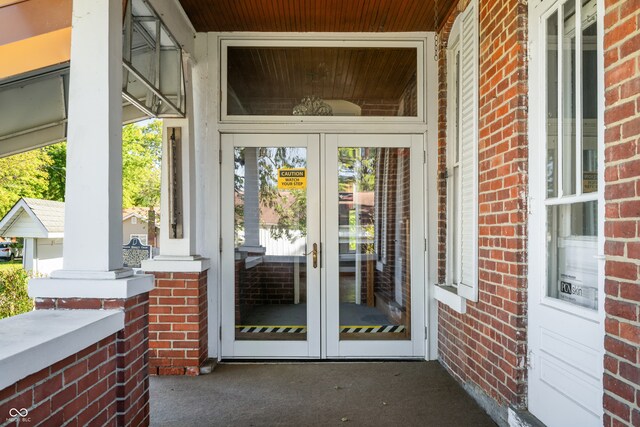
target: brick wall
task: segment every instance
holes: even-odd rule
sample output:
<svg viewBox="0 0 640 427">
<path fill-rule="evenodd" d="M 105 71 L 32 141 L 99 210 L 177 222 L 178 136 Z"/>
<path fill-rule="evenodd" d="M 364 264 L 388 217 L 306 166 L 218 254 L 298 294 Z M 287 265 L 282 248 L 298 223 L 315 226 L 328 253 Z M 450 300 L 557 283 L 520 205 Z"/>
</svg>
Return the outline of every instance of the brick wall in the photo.
<svg viewBox="0 0 640 427">
<path fill-rule="evenodd" d="M 126 299 L 36 298 L 36 309 L 122 309 L 125 315 L 125 328 L 116 334 L 18 382 L 14 387 L 0 391 L 0 402 L 6 395 L 15 394 L 14 398 L 7 402 L 7 409 L 25 403 L 17 408 L 29 408 L 28 403 L 33 406 L 28 415 L 38 422 L 46 420 L 45 425 L 61 425 L 66 421 L 77 417 L 77 425 L 133 425 L 140 426 L 149 424 L 148 344 L 148 325 L 149 299 L 147 293 Z"/>
<path fill-rule="evenodd" d="M 239 306 L 252 305 L 279 304 L 294 304 L 294 262 L 280 262 L 264 261 L 253 267 L 246 269 L 243 259 L 236 262 L 236 293 L 238 296 L 238 302 Z M 300 272 L 300 283 L 301 287 L 305 287 L 306 276 L 304 259 L 301 259 Z"/>
<path fill-rule="evenodd" d="M 416 81 L 414 80 L 407 86 L 400 99 L 396 100 L 374 99 L 345 99 L 361 107 L 361 116 L 417 116 L 417 100 Z M 249 115 L 277 115 L 288 116 L 292 115 L 293 108 L 300 103 L 300 99 L 281 98 L 268 100 L 260 99 L 247 100 L 244 106 Z M 230 111 L 229 114 L 243 114 L 239 111 Z"/>
<path fill-rule="evenodd" d="M 527 2 L 523 0 L 479 0 L 480 36 L 479 97 L 479 299 L 477 303 L 467 302 L 467 313 L 462 315 L 439 303 L 439 343 L 440 361 L 458 381 L 486 394 L 503 407 L 510 404 L 520 407 L 526 406 L 526 369 L 524 361 L 526 352 L 526 272 L 527 118 L 527 73 L 526 54 Z M 439 99 L 439 266 L 439 281 L 444 284 L 446 268 L 446 183 L 444 177 L 446 161 L 446 58 L 442 50 L 439 61 L 440 76 Z M 454 8 L 440 33 L 445 44 L 458 11 Z"/>
<path fill-rule="evenodd" d="M 149 361 L 150 373 L 154 375 L 199 375 L 199 367 L 204 363 L 208 356 L 207 271 L 200 273 L 155 273 L 155 287 L 150 293 L 149 340 Z"/>
<path fill-rule="evenodd" d="M 31 375 L 0 391 L 0 414 L 7 415 L 11 408 L 24 408 L 29 411 L 23 424 L 61 425 L 71 420 L 75 420 L 76 425 L 115 425 L 117 412 L 117 376 L 116 372 L 117 338 L 114 334 L 55 364 Z M 7 425 L 18 425 L 14 422 Z"/>
<path fill-rule="evenodd" d="M 640 0 L 606 0 L 604 47 L 605 51 L 605 203 L 606 220 L 605 227 L 605 306 L 606 316 L 604 392 L 603 402 L 605 414 L 604 426 L 631 425 L 640 426 L 640 317 L 640 46 Z"/>
</svg>

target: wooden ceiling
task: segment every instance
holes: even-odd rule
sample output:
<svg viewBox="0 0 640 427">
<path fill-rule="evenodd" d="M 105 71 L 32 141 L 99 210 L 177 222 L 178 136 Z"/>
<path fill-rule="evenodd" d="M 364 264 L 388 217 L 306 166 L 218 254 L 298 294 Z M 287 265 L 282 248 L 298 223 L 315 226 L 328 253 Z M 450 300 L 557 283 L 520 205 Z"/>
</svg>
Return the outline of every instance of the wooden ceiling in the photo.
<svg viewBox="0 0 640 427">
<path fill-rule="evenodd" d="M 433 31 L 440 25 L 447 12 L 457 1 L 451 0 L 179 0 L 197 32 L 249 31 L 266 32 L 398 32 Z"/>
<path fill-rule="evenodd" d="M 228 53 L 228 77 L 230 85 L 240 99 L 260 99 L 291 98 L 298 99 L 312 94 L 327 99 L 358 100 L 362 99 L 399 100 L 411 81 L 415 79 L 417 59 L 415 49 L 405 48 L 342 48 L 282 47 L 274 48 L 230 47 Z"/>
</svg>

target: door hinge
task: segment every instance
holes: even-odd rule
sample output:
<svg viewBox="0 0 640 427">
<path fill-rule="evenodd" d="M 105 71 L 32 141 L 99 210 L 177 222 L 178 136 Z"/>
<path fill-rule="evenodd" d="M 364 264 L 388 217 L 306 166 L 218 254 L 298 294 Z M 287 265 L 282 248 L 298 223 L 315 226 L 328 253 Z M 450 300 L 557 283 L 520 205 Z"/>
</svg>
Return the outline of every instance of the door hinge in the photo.
<svg viewBox="0 0 640 427">
<path fill-rule="evenodd" d="M 534 355 L 532 350 L 529 350 L 525 357 L 525 362 L 527 369 L 532 370 L 533 368 L 533 361 Z"/>
<path fill-rule="evenodd" d="M 219 329 L 219 337 L 221 341 L 222 338 L 222 327 L 220 324 Z"/>
<path fill-rule="evenodd" d="M 424 238 L 424 252 L 427 252 L 427 238 Z"/>
<path fill-rule="evenodd" d="M 429 325 L 425 326 L 425 340 L 428 341 L 429 339 L 429 328 L 428 326 Z"/>
<path fill-rule="evenodd" d="M 219 252 L 222 253 L 223 249 L 223 241 L 222 237 L 220 237 L 219 242 Z"/>
<path fill-rule="evenodd" d="M 222 149 L 219 149 L 219 164 L 222 164 Z"/>
<path fill-rule="evenodd" d="M 426 150 L 424 151 L 423 152 L 423 163 L 426 164 L 427 162 L 427 154 Z"/>
</svg>

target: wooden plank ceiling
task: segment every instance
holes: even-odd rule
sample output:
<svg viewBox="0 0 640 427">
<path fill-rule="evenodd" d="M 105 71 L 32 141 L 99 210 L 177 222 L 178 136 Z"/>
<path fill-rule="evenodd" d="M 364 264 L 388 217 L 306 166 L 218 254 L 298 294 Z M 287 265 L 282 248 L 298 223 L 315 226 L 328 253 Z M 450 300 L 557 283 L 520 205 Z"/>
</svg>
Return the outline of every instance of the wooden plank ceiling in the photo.
<svg viewBox="0 0 640 427">
<path fill-rule="evenodd" d="M 447 12 L 457 1 L 451 0 L 214 0 L 179 0 L 197 32 L 251 31 L 264 32 L 397 32 L 432 31 L 440 25 Z"/>
<path fill-rule="evenodd" d="M 368 48 L 319 48 L 304 47 L 271 48 L 233 47 L 228 50 L 228 73 L 229 83 L 240 99 L 299 98 L 312 94 L 325 99 L 338 99 L 353 100 L 364 99 L 399 100 L 410 82 L 415 77 L 417 57 L 415 49 L 389 48 L 384 49 Z"/>
</svg>

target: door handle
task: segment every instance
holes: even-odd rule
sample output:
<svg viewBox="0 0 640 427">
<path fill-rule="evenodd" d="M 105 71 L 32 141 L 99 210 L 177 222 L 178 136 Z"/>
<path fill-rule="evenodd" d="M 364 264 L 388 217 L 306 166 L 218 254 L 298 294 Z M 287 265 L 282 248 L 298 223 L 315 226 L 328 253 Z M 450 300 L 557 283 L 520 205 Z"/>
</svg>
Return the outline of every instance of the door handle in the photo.
<svg viewBox="0 0 640 427">
<path fill-rule="evenodd" d="M 313 268 L 317 268 L 318 262 L 318 246 L 316 242 L 315 244 L 314 242 L 312 251 L 306 254 L 307 255 L 312 254 L 312 256 Z"/>
</svg>

